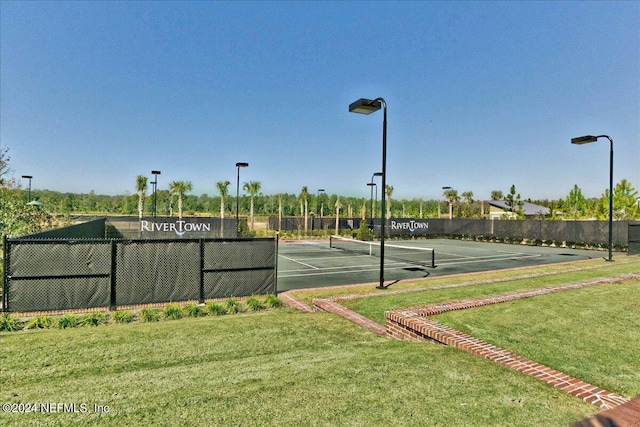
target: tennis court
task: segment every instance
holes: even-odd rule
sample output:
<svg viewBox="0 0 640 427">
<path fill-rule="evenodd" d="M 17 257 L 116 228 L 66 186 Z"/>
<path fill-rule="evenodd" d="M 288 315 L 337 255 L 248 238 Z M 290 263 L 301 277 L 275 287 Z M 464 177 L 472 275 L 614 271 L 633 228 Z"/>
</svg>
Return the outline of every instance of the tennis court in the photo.
<svg viewBox="0 0 640 427">
<path fill-rule="evenodd" d="M 385 242 L 385 285 L 401 280 L 521 267 L 532 266 L 604 257 L 606 252 L 564 248 L 560 248 L 442 239 L 427 239 L 423 240 L 394 240 Z M 376 254 L 356 253 L 343 249 L 331 248 L 328 240 L 288 241 L 284 240 L 279 243 L 278 258 L 278 291 L 307 288 L 366 283 L 379 283 L 380 258 Z M 422 262 L 410 255 L 408 261 L 401 260 L 405 255 L 396 255 L 391 246 L 396 246 L 434 249 L 436 268 L 429 267 L 431 252 L 422 253 L 417 256 L 427 261 Z"/>
</svg>

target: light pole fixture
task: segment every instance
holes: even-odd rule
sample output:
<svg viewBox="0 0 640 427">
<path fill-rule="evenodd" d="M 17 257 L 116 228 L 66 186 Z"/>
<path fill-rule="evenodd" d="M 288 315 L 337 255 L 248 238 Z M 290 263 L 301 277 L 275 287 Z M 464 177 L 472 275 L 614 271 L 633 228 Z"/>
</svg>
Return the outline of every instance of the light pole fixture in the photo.
<svg viewBox="0 0 640 427">
<path fill-rule="evenodd" d="M 383 108 L 382 152 L 382 189 L 381 209 L 382 213 L 381 230 L 380 265 L 380 273 L 379 284 L 377 288 L 384 289 L 384 275 L 385 231 L 386 221 L 383 217 L 386 207 L 386 158 L 386 145 L 387 123 L 387 106 L 386 102 L 383 98 L 379 97 L 373 100 L 362 98 L 359 99 L 349 105 L 349 112 L 364 114 L 368 115 Z"/>
<path fill-rule="evenodd" d="M 236 163 L 237 171 L 237 181 L 236 202 L 236 226 L 238 232 L 239 230 L 239 177 L 239 172 L 240 168 L 245 168 L 249 166 L 249 163 L 243 162 L 238 162 Z"/>
<path fill-rule="evenodd" d="M 24 179 L 28 179 L 29 180 L 28 195 L 28 202 L 31 202 L 31 183 L 33 176 L 29 175 L 22 175 L 23 180 Z"/>
<path fill-rule="evenodd" d="M 612 256 L 612 250 L 613 208 L 613 139 L 607 135 L 600 135 L 596 136 L 590 135 L 587 135 L 570 139 L 572 144 L 580 145 L 595 142 L 600 138 L 606 138 L 610 141 L 609 172 L 609 220 L 608 243 L 609 248 L 607 261 L 613 261 Z"/>
<path fill-rule="evenodd" d="M 161 174 L 161 171 L 156 170 L 152 170 L 151 172 L 154 177 L 154 181 L 152 182 L 153 186 L 153 218 L 155 219 L 157 215 L 157 196 L 156 196 L 158 176 L 159 175 Z"/>
</svg>

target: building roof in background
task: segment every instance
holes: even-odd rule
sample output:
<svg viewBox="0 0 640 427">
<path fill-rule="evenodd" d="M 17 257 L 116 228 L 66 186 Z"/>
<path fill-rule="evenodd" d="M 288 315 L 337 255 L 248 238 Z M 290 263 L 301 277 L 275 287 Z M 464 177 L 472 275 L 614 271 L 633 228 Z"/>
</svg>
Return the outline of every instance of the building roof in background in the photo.
<svg viewBox="0 0 640 427">
<path fill-rule="evenodd" d="M 526 202 L 523 202 L 522 210 L 523 210 L 525 216 L 544 215 L 550 215 L 550 209 L 546 207 Z M 507 212 L 511 212 L 511 208 L 507 205 L 505 201 L 500 201 L 492 200 L 487 202 L 492 206 L 499 208 Z"/>
</svg>

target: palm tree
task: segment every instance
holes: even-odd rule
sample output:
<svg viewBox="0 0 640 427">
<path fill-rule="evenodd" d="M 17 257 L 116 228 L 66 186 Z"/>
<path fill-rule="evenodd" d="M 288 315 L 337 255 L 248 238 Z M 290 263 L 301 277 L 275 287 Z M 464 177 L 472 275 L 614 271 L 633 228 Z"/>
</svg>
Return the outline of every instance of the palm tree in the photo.
<svg viewBox="0 0 640 427">
<path fill-rule="evenodd" d="M 473 198 L 473 192 L 471 191 L 466 191 L 461 194 L 462 197 L 465 201 L 466 205 L 463 214 L 464 217 L 472 218 L 473 216 L 473 210 L 472 205 L 474 201 Z"/>
<path fill-rule="evenodd" d="M 216 184 L 218 190 L 221 196 L 220 216 L 222 220 L 223 218 L 224 220 L 225 209 L 224 200 L 226 199 L 224 198 L 228 196 L 228 188 L 230 184 L 230 181 L 226 180 L 224 181 L 218 181 Z"/>
<path fill-rule="evenodd" d="M 446 189 L 443 194 L 446 200 L 447 199 L 449 203 L 449 219 L 452 219 L 453 213 L 453 204 L 459 201 L 461 199 L 458 195 L 457 190 L 450 188 L 452 189 Z"/>
<path fill-rule="evenodd" d="M 138 208 L 139 218 L 141 221 L 143 214 L 144 210 L 144 206 L 145 196 L 147 188 L 147 177 L 140 175 L 136 176 L 136 190 L 138 194 Z"/>
<path fill-rule="evenodd" d="M 169 183 L 170 193 L 177 195 L 178 199 L 178 204 L 179 218 L 181 221 L 183 214 L 183 199 L 186 193 L 192 190 L 192 183 L 189 181 L 173 181 Z"/>
<path fill-rule="evenodd" d="M 342 206 L 339 196 L 338 195 L 336 202 L 335 201 L 336 213 L 335 232 L 336 235 L 340 234 L 339 233 L 339 224 L 340 210 Z"/>
<path fill-rule="evenodd" d="M 301 203 L 304 203 L 304 227 L 305 235 L 307 234 L 308 226 L 307 219 L 308 221 L 308 190 L 307 186 L 303 186 L 300 195 Z"/>
<path fill-rule="evenodd" d="M 387 197 L 387 201 L 386 208 L 387 212 L 386 213 L 386 218 L 389 219 L 391 218 L 391 196 L 393 192 L 394 188 L 393 186 L 387 184 L 385 189 L 385 193 Z"/>
<path fill-rule="evenodd" d="M 243 184 L 243 190 L 247 191 L 250 195 L 250 210 L 251 226 L 251 230 L 254 230 L 254 198 L 258 193 L 261 187 L 261 183 L 256 181 L 252 181 Z"/>
</svg>

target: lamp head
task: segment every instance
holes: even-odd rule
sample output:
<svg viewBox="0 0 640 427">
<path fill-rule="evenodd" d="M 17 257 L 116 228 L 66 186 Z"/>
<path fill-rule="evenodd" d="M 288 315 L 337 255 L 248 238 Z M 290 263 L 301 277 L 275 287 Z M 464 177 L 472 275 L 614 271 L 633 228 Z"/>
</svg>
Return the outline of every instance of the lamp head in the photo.
<svg viewBox="0 0 640 427">
<path fill-rule="evenodd" d="M 27 179 L 31 179 L 34 177 L 30 175 L 22 175 L 22 178 Z"/>
<path fill-rule="evenodd" d="M 354 102 L 349 105 L 349 112 L 351 112 L 368 115 L 378 110 L 382 107 L 382 103 L 378 100 L 373 100 L 362 98 Z"/>
<path fill-rule="evenodd" d="M 571 139 L 571 143 L 574 144 L 580 145 L 589 143 L 597 141 L 597 136 L 587 135 L 585 136 L 577 137 Z"/>
<path fill-rule="evenodd" d="M 160 175 L 161 173 L 161 171 L 153 170 L 150 172 L 154 175 Z"/>
<path fill-rule="evenodd" d="M 244 162 L 238 162 L 237 164 L 236 162 L 236 167 L 241 168 L 239 167 L 245 168 L 243 167 L 248 167 L 249 165 L 248 163 Z"/>
</svg>

